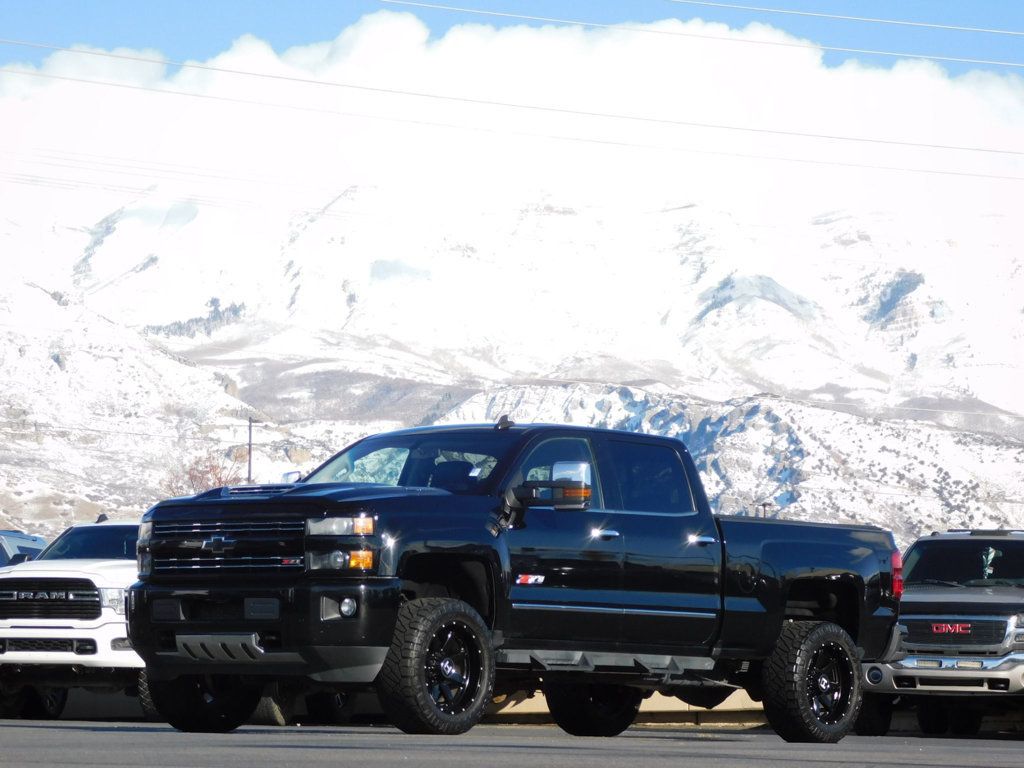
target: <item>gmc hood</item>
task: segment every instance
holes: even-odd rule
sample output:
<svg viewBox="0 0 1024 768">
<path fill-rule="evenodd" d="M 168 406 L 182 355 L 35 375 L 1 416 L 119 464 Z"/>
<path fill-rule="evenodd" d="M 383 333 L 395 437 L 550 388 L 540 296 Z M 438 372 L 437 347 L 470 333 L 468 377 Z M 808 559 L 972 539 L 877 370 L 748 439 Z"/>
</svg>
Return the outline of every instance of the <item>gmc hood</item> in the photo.
<svg viewBox="0 0 1024 768">
<path fill-rule="evenodd" d="M 192 497 L 177 498 L 161 502 L 157 508 L 189 507 L 270 501 L 291 502 L 312 502 L 321 501 L 344 502 L 369 502 L 400 498 L 442 497 L 451 495 L 448 491 L 439 488 L 394 486 L 342 483 L 321 483 L 311 484 L 297 483 L 288 485 L 243 486 L 218 488 Z"/>
</svg>

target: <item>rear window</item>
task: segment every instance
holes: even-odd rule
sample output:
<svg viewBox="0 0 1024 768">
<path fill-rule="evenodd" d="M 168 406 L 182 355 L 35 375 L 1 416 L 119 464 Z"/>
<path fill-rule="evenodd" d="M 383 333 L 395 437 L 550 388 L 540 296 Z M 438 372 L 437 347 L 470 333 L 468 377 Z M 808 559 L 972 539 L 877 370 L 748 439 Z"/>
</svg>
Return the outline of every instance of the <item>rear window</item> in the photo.
<svg viewBox="0 0 1024 768">
<path fill-rule="evenodd" d="M 695 510 L 683 467 L 677 453 L 668 446 L 630 441 L 610 440 L 608 445 L 611 461 L 615 469 L 622 501 L 623 510 L 628 511 L 675 514 L 688 514 Z"/>
<path fill-rule="evenodd" d="M 136 555 L 136 545 L 138 534 L 138 526 L 98 525 L 87 527 L 69 528 L 50 544 L 39 556 L 36 560 L 99 559 L 134 559 Z"/>
</svg>

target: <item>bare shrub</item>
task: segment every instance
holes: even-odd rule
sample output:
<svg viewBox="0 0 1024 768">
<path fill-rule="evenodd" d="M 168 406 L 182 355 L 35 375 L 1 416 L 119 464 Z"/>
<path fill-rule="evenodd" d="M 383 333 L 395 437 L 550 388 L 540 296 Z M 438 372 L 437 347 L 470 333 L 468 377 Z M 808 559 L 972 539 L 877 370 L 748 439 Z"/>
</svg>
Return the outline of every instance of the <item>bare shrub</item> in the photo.
<svg viewBox="0 0 1024 768">
<path fill-rule="evenodd" d="M 238 484 L 242 479 L 242 467 L 238 461 L 215 452 L 211 452 L 181 463 L 171 469 L 161 485 L 161 490 L 172 496 L 184 496 L 196 494 L 215 488 Z"/>
</svg>

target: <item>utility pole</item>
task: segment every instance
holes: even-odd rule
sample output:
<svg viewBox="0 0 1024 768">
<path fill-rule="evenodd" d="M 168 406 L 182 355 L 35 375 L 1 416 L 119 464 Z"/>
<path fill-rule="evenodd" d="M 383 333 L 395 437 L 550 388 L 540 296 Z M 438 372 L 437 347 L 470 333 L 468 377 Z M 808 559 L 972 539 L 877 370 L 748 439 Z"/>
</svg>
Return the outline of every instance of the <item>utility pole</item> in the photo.
<svg viewBox="0 0 1024 768">
<path fill-rule="evenodd" d="M 250 415 L 248 418 L 248 451 L 247 458 L 248 462 L 247 477 L 247 483 L 252 484 L 252 431 L 254 420 Z"/>
</svg>

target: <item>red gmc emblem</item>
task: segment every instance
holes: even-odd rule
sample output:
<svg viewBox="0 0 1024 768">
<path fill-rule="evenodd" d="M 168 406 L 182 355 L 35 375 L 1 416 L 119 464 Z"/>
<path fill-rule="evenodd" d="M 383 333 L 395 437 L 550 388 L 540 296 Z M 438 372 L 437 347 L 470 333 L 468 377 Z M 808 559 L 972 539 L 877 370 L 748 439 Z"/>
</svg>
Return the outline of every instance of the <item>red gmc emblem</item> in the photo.
<svg viewBox="0 0 1024 768">
<path fill-rule="evenodd" d="M 933 623 L 931 627 L 932 634 L 951 635 L 971 635 L 971 623 Z"/>
</svg>

